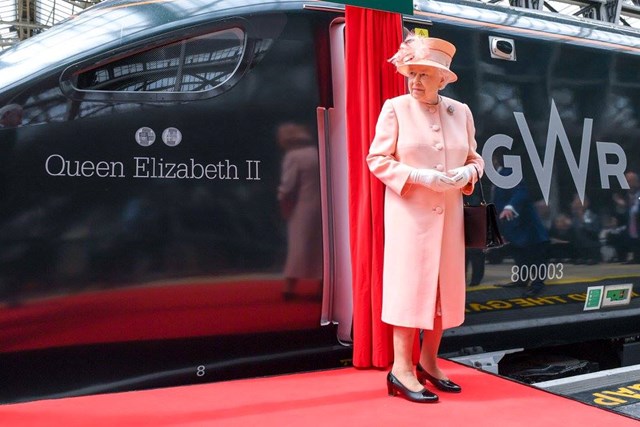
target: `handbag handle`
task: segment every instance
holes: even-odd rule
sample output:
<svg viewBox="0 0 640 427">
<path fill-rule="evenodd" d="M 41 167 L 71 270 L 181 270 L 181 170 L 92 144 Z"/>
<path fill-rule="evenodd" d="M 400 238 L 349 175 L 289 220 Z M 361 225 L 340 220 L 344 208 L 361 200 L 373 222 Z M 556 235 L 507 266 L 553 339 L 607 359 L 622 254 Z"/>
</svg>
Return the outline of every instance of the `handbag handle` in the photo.
<svg viewBox="0 0 640 427">
<path fill-rule="evenodd" d="M 481 205 L 486 205 L 486 203 L 483 189 L 481 181 L 481 177 L 479 171 L 476 166 L 475 164 L 470 165 L 475 168 L 478 177 L 477 184 L 479 184 L 481 199 Z"/>
</svg>

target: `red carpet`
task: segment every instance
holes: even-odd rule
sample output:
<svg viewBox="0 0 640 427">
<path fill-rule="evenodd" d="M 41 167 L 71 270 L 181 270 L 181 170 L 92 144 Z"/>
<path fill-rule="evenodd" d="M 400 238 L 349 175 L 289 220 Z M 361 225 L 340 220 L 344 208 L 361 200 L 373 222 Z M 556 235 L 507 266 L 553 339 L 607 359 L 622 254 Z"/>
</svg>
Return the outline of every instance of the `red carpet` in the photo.
<svg viewBox="0 0 640 427">
<path fill-rule="evenodd" d="M 387 396 L 385 382 L 386 372 L 348 368 L 328 371 L 191 386 L 26 403 L 0 406 L 0 425 L 16 427 L 24 426 L 107 427 L 138 426 L 284 426 L 297 425 L 307 427 L 369 426 L 482 427 L 537 427 L 589 427 L 593 426 L 638 427 L 638 421 L 545 392 L 444 360 L 443 366 L 452 378 L 463 386 L 463 393 L 455 395 L 440 393 L 441 401 L 436 404 L 416 404 Z"/>
<path fill-rule="evenodd" d="M 181 283 L 160 283 L 143 287 L 109 289 L 23 301 L 20 305 L 11 307 L 0 305 L 0 352 L 7 352 L 76 345 L 207 336 L 311 328 L 319 326 L 321 303 L 312 299 L 315 291 L 313 283 L 301 282 L 295 290 L 302 297 L 291 302 L 283 301 L 281 293 L 284 288 L 283 280 L 252 278 L 221 282 Z"/>
</svg>

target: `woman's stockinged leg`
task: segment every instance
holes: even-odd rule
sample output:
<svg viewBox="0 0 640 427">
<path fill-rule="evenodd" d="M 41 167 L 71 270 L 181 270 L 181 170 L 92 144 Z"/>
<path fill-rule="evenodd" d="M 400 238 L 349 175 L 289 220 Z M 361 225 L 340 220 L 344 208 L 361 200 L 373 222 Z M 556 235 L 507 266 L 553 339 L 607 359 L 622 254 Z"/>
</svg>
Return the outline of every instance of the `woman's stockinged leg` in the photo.
<svg viewBox="0 0 640 427">
<path fill-rule="evenodd" d="M 451 393 L 460 393 L 462 389 L 459 385 L 449 380 L 448 376 L 441 371 L 438 366 L 437 360 L 438 351 L 442 335 L 442 320 L 440 316 L 436 316 L 434 320 L 434 326 L 433 330 L 424 330 L 420 358 L 420 364 L 417 368 L 417 376 L 420 382 L 424 382 L 428 381 L 440 390 Z"/>
<path fill-rule="evenodd" d="M 422 341 L 420 356 L 420 365 L 429 373 L 433 376 L 439 379 L 448 379 L 446 375 L 439 369 L 437 362 L 437 358 L 439 347 L 443 332 L 442 325 L 442 320 L 441 316 L 436 316 L 434 320 L 434 326 L 433 330 L 423 330 Z"/>
<path fill-rule="evenodd" d="M 419 383 L 415 375 L 412 358 L 414 341 L 415 337 L 416 329 L 396 326 L 394 326 L 393 331 L 394 362 L 391 371 L 396 378 L 408 389 L 416 392 L 422 390 L 423 386 Z"/>
</svg>

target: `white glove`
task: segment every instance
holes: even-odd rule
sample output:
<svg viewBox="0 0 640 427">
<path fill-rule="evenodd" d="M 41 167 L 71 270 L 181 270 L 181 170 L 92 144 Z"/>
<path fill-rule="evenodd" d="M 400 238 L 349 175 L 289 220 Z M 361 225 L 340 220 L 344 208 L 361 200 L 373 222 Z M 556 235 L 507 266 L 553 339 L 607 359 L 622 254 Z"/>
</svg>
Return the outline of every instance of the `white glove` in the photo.
<svg viewBox="0 0 640 427">
<path fill-rule="evenodd" d="M 461 188 L 467 185 L 472 180 L 473 174 L 475 171 L 475 167 L 471 165 L 467 165 L 465 166 L 459 167 L 448 171 L 450 177 L 454 183 L 455 188 Z"/>
<path fill-rule="evenodd" d="M 442 192 L 456 188 L 455 187 L 455 182 L 449 177 L 443 173 L 434 170 L 426 169 L 415 169 L 411 171 L 409 178 L 409 182 L 419 184 L 432 190 L 438 192 Z"/>
</svg>

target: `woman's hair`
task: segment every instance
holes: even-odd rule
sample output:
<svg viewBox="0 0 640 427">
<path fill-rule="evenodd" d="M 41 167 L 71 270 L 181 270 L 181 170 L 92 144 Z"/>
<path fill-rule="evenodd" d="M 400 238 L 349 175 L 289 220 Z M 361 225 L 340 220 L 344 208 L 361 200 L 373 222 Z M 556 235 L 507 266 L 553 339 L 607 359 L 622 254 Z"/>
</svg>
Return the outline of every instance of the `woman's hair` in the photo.
<svg viewBox="0 0 640 427">
<path fill-rule="evenodd" d="M 294 122 L 284 122 L 279 125 L 276 130 L 278 143 L 282 148 L 287 149 L 307 145 L 312 145 L 316 142 L 313 139 L 311 132 L 308 126 L 302 123 Z"/>
</svg>

